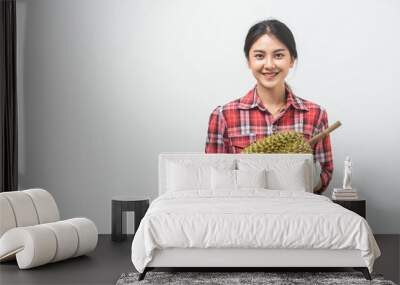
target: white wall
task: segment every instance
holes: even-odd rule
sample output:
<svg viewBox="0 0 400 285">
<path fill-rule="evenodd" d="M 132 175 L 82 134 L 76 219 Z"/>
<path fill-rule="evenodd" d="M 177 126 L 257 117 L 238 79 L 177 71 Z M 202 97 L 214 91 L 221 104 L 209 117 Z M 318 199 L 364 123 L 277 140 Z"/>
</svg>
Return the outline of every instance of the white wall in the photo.
<svg viewBox="0 0 400 285">
<path fill-rule="evenodd" d="M 347 154 L 352 155 L 354 166 L 354 184 L 366 199 L 368 219 L 375 233 L 400 233 L 400 177 L 397 166 L 400 156 L 399 112 L 400 42 L 398 35 L 400 24 L 400 1 L 316 1 L 251 1 L 117 0 L 18 0 L 18 47 L 20 122 L 20 188 L 43 187 L 52 192 L 58 202 L 62 217 L 86 216 L 94 220 L 101 233 L 110 233 L 111 196 L 119 194 L 148 195 L 154 198 L 157 192 L 157 154 L 168 151 L 204 151 L 209 113 L 217 106 L 244 95 L 256 83 L 247 68 L 242 49 L 246 33 L 252 24 L 269 17 L 280 19 L 292 29 L 298 45 L 299 59 L 297 68 L 288 79 L 298 96 L 317 102 L 327 108 L 330 122 L 340 120 L 344 125 L 331 135 L 336 171 L 331 186 L 341 186 L 343 161 Z"/>
</svg>

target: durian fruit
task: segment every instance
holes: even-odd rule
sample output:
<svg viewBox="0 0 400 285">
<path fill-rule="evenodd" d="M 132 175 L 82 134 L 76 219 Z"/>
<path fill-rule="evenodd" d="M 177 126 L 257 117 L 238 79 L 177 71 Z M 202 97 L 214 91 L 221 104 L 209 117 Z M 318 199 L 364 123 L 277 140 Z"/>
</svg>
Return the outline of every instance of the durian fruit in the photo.
<svg viewBox="0 0 400 285">
<path fill-rule="evenodd" d="M 244 148 L 241 153 L 313 153 L 312 147 L 316 143 L 341 125 L 342 124 L 338 121 L 323 131 L 312 138 L 308 141 L 306 141 L 302 133 L 293 131 L 280 132 L 273 135 L 257 141 Z"/>
<path fill-rule="evenodd" d="M 284 132 L 280 132 L 273 135 L 257 141 L 251 144 L 242 150 L 242 153 L 312 153 L 312 149 L 309 143 L 305 141 L 303 134 L 298 132 L 292 131 L 288 131 Z"/>
</svg>

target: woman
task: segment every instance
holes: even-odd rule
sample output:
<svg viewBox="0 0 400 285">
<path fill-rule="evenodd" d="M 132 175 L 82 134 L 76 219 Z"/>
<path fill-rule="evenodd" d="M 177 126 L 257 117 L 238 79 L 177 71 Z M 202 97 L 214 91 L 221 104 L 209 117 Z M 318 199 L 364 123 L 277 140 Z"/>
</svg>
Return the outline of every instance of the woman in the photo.
<svg viewBox="0 0 400 285">
<path fill-rule="evenodd" d="M 245 41 L 244 50 L 248 65 L 257 82 L 255 87 L 243 97 L 216 108 L 212 113 L 209 120 L 208 132 L 205 153 L 238 153 L 251 143 L 280 131 L 293 130 L 304 134 L 305 139 L 309 139 L 316 134 L 328 127 L 328 119 L 325 109 L 314 103 L 296 96 L 284 80 L 297 59 L 297 53 L 295 41 L 292 33 L 284 23 L 273 19 L 260 22 L 250 28 Z M 329 135 L 313 146 L 314 159 L 319 161 L 321 168 L 320 180 L 313 192 L 319 194 L 325 191 L 331 179 L 333 170 L 333 163 L 330 139 Z"/>
</svg>

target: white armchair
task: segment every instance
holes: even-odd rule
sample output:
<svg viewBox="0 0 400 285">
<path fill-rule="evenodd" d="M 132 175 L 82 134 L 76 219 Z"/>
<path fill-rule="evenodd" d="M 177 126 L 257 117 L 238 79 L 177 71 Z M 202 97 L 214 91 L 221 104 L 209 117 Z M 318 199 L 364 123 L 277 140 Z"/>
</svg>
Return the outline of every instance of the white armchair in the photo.
<svg viewBox="0 0 400 285">
<path fill-rule="evenodd" d="M 60 221 L 59 211 L 56 202 L 52 196 L 48 191 L 41 189 L 28 189 L 30 190 L 7 192 L 0 193 L 0 262 L 16 259 L 20 269 L 26 269 L 82 255 L 94 250 L 97 244 L 98 236 L 98 232 L 94 223 L 90 220 L 86 218 L 77 218 Z"/>
</svg>

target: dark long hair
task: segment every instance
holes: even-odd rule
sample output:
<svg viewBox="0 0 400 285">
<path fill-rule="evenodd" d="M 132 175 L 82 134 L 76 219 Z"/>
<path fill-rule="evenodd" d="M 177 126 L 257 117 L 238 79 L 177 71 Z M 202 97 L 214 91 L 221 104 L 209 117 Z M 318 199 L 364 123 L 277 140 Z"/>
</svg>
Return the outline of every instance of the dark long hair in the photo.
<svg viewBox="0 0 400 285">
<path fill-rule="evenodd" d="M 248 61 L 249 57 L 249 52 L 251 47 L 259 38 L 265 34 L 272 34 L 287 47 L 292 58 L 296 60 L 298 55 L 297 52 L 295 40 L 293 35 L 289 28 L 283 23 L 275 19 L 268 19 L 270 20 L 265 20 L 257 23 L 250 28 L 246 37 L 244 47 L 244 52 Z"/>
</svg>

